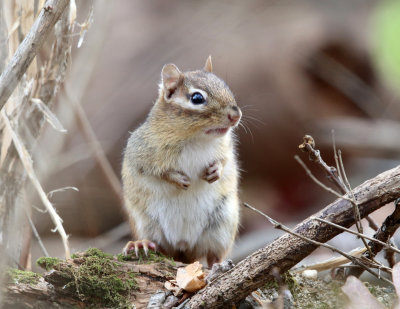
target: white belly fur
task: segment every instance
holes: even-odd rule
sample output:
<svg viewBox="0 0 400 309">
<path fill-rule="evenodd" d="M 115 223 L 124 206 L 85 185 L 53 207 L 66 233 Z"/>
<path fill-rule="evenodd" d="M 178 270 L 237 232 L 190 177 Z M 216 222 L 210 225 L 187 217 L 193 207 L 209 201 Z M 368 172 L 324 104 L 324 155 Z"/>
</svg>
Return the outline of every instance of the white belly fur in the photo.
<svg viewBox="0 0 400 309">
<path fill-rule="evenodd" d="M 218 145 L 212 145 L 208 140 L 207 147 L 202 143 L 198 143 L 185 148 L 181 155 L 177 169 L 184 172 L 191 180 L 191 184 L 188 190 L 178 189 L 173 185 L 161 180 L 153 178 L 148 178 L 145 180 L 146 184 L 150 188 L 158 187 L 148 201 L 147 213 L 154 220 L 158 222 L 168 243 L 174 247 L 181 250 L 192 249 L 198 242 L 202 234 L 210 219 L 209 216 L 217 205 L 218 199 L 221 198 L 220 187 L 224 185 L 224 180 L 230 177 L 236 177 L 236 168 L 233 161 L 233 156 L 229 156 L 224 168 L 222 177 L 215 182 L 210 184 L 201 178 L 204 168 L 217 159 L 221 158 Z M 148 235 L 152 240 L 162 245 L 163 240 L 161 235 L 158 235 L 155 231 L 154 235 Z M 222 242 L 229 243 L 229 239 L 225 240 L 221 239 Z M 228 199 L 234 203 L 238 202 L 234 199 Z M 202 242 L 207 241 L 203 238 Z"/>
</svg>

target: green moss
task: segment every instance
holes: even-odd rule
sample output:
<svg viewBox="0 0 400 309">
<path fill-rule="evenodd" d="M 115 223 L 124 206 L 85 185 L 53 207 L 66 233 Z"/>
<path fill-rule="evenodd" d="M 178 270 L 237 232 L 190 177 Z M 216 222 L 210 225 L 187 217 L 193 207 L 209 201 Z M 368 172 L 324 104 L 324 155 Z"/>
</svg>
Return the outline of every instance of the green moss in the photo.
<svg viewBox="0 0 400 309">
<path fill-rule="evenodd" d="M 111 259 L 113 256 L 110 254 L 108 254 L 97 248 L 90 248 L 82 255 L 87 257 L 92 256 L 93 256 L 105 259 Z"/>
<path fill-rule="evenodd" d="M 289 272 L 287 272 L 283 274 L 282 277 L 285 283 L 288 287 L 292 294 L 294 294 L 297 289 L 298 289 L 299 285 L 295 277 Z"/>
<path fill-rule="evenodd" d="M 365 286 L 369 289 L 370 293 L 383 305 L 387 308 L 392 308 L 394 305 L 396 297 L 395 296 L 394 297 L 395 293 L 394 287 L 389 286 L 387 287 L 383 287 L 376 285 L 374 285 L 368 282 L 364 282 Z"/>
<path fill-rule="evenodd" d="M 279 289 L 279 285 L 276 279 L 275 279 L 273 280 L 272 280 L 267 283 L 263 286 L 263 289 L 270 290 L 270 289 L 277 290 Z"/>
<path fill-rule="evenodd" d="M 176 265 L 173 259 L 166 256 L 159 252 L 153 252 L 155 251 L 149 249 L 148 252 L 147 257 L 143 249 L 139 249 L 139 257 L 136 257 L 135 253 L 133 252 L 126 256 L 122 254 L 119 254 L 115 257 L 117 257 L 118 261 L 124 261 L 137 260 L 139 264 L 151 263 L 168 262 L 172 264 L 172 265 Z"/>
<path fill-rule="evenodd" d="M 65 288 L 74 288 L 81 301 L 87 301 L 94 305 L 100 304 L 114 308 L 129 308 L 127 298 L 131 290 L 137 289 L 137 283 L 135 279 L 135 273 L 118 270 L 118 263 L 114 261 L 112 255 L 107 254 L 96 248 L 89 248 L 83 255 L 79 256 L 82 260 L 78 268 L 65 268 L 64 271 L 69 272 L 73 279 Z"/>
<path fill-rule="evenodd" d="M 291 293 L 293 294 L 298 286 L 298 284 L 294 276 L 289 272 L 287 272 L 282 275 L 282 278 L 284 282 L 288 287 Z M 277 291 L 279 291 L 278 290 L 280 286 L 277 280 L 275 278 L 274 280 L 270 281 L 266 284 L 265 284 L 263 288 L 266 289 L 271 289 Z"/>
<path fill-rule="evenodd" d="M 16 269 L 12 268 L 8 269 L 6 273 L 9 281 L 15 284 L 19 284 L 21 283 L 30 285 L 34 285 L 38 283 L 40 278 L 41 278 L 41 275 L 30 271 L 24 271 Z"/>
<path fill-rule="evenodd" d="M 54 265 L 58 264 L 63 261 L 62 260 L 58 258 L 50 257 L 42 257 L 38 259 L 37 260 L 36 262 L 38 266 L 39 266 L 47 271 L 48 271 L 53 268 Z"/>
<path fill-rule="evenodd" d="M 295 303 L 296 308 L 318 309 L 337 308 L 345 308 L 345 298 L 341 290 L 341 287 L 343 283 L 332 280 L 329 284 L 320 279 L 307 279 L 299 274 L 293 274 L 289 272 L 282 275 L 282 278 L 292 295 Z M 264 295 L 271 301 L 274 299 L 275 295 L 279 294 L 279 285 L 277 281 L 273 280 L 267 284 L 261 289 Z"/>
</svg>

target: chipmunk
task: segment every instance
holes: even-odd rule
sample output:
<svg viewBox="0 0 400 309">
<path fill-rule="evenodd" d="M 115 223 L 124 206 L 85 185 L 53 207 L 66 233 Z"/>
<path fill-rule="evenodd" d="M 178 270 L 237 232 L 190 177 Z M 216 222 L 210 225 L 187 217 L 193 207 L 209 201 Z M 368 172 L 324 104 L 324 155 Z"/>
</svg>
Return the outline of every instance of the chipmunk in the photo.
<svg viewBox="0 0 400 309">
<path fill-rule="evenodd" d="M 202 70 L 181 72 L 175 64 L 167 64 L 162 68 L 159 95 L 145 122 L 131 134 L 124 152 L 122 175 L 124 199 L 131 227 L 138 240 L 128 242 L 122 251 L 126 255 L 133 250 L 138 254 L 138 248 L 143 248 L 147 255 L 148 248 L 158 250 L 177 260 L 188 263 L 205 258 L 209 266 L 221 261 L 231 249 L 237 230 L 239 217 L 238 181 L 239 175 L 235 149 L 235 139 L 231 130 L 238 125 L 242 114 L 231 91 L 225 82 L 212 73 L 211 55 Z"/>
</svg>

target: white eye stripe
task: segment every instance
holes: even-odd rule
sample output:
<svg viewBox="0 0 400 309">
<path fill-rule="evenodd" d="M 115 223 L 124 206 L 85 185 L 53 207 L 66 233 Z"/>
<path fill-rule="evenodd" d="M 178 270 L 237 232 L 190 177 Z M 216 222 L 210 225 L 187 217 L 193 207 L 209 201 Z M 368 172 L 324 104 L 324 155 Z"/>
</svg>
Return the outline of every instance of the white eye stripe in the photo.
<svg viewBox="0 0 400 309">
<path fill-rule="evenodd" d="M 201 94 L 202 94 L 203 97 L 206 101 L 208 96 L 207 94 L 208 93 L 204 91 L 204 90 L 192 87 L 190 87 L 189 90 L 189 94 L 191 97 L 194 93 L 199 92 Z"/>
<path fill-rule="evenodd" d="M 192 87 L 191 86 L 188 90 L 188 97 L 184 96 L 180 96 L 174 97 L 172 98 L 173 103 L 178 105 L 185 109 L 190 110 L 199 110 L 197 111 L 205 110 L 207 106 L 206 105 L 208 104 L 193 104 L 191 101 L 191 96 L 195 93 L 197 92 L 201 94 L 206 101 L 207 99 L 207 94 L 204 90 Z"/>
<path fill-rule="evenodd" d="M 173 101 L 178 104 L 185 109 L 192 110 L 197 110 L 201 111 L 206 109 L 206 104 L 193 104 L 191 101 L 191 96 L 195 93 L 197 92 L 201 94 L 206 101 L 207 99 L 207 94 L 204 90 L 192 87 L 191 86 L 188 90 L 188 98 L 183 98 L 183 97 L 174 99 L 176 100 Z"/>
</svg>

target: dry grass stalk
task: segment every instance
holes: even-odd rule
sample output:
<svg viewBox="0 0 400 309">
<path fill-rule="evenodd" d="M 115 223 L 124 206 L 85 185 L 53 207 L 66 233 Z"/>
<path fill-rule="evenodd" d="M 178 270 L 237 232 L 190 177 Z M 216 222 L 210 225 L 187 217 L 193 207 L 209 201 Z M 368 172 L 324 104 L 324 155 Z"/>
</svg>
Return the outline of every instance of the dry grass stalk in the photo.
<svg viewBox="0 0 400 309">
<path fill-rule="evenodd" d="M 328 270 L 339 267 L 352 261 L 349 260 L 349 259 L 344 256 L 337 256 L 339 257 L 334 257 L 323 261 L 308 265 L 303 265 L 297 268 L 293 269 L 294 272 L 301 272 L 305 270 L 314 270 L 321 271 Z M 366 251 L 366 247 L 360 247 L 355 249 L 354 249 L 347 253 L 349 255 L 358 258 Z"/>
<path fill-rule="evenodd" d="M 69 3 L 69 0 L 55 0 L 53 1 L 47 1 L 40 12 L 38 17 L 35 21 L 24 39 L 19 45 L 9 63 L 3 71 L 0 78 L 0 108 L 2 108 L 27 70 L 34 58 L 46 39 L 53 29 L 55 24 L 59 19 L 64 10 Z M 27 24 L 23 23 L 27 20 L 22 15 L 20 27 Z M 31 11 L 28 6 L 21 6 L 29 12 Z"/>
<path fill-rule="evenodd" d="M 58 119 L 51 111 L 51 107 L 65 75 L 70 56 L 72 31 L 74 23 L 75 0 L 61 0 L 45 2 L 44 0 L 33 1 L 25 0 L 5 0 L 0 3 L 0 37 L 7 37 L 7 44 L 1 47 L 0 54 L 0 65 L 3 73 L 0 78 L 0 106 L 2 107 L 0 121 L 0 214 L 0 232 L 2 233 L 4 246 L 10 248 L 8 254 L 14 262 L 18 262 L 20 252 L 18 248 L 21 240 L 31 235 L 31 228 L 27 229 L 25 236 L 17 227 L 21 219 L 30 226 L 25 214 L 18 214 L 18 209 L 27 209 L 28 213 L 31 205 L 21 206 L 28 203 L 20 197 L 28 177 L 47 209 L 55 225 L 63 240 L 66 256 L 69 256 L 67 236 L 62 226 L 62 221 L 46 196 L 45 192 L 34 170 L 31 155 L 43 126 L 46 122 L 53 126 L 57 131 L 66 132 Z M 27 242 L 21 252 L 29 252 L 30 242 Z M 66 12 L 63 11 L 69 2 L 73 3 Z M 51 38 L 44 45 L 45 37 Z M 37 54 L 40 48 L 41 54 Z"/>
<path fill-rule="evenodd" d="M 3 109 L 0 114 L 5 122 L 6 127 L 10 134 L 12 138 L 15 147 L 18 153 L 20 159 L 33 185 L 37 191 L 50 216 L 56 227 L 54 231 L 58 231 L 62 239 L 63 244 L 66 258 L 70 258 L 70 251 L 68 243 L 68 237 L 62 224 L 62 220 L 57 213 L 53 206 L 49 200 L 40 183 L 34 171 L 33 162 L 29 153 L 23 144 L 21 140 L 13 129 L 7 116 Z"/>
</svg>

